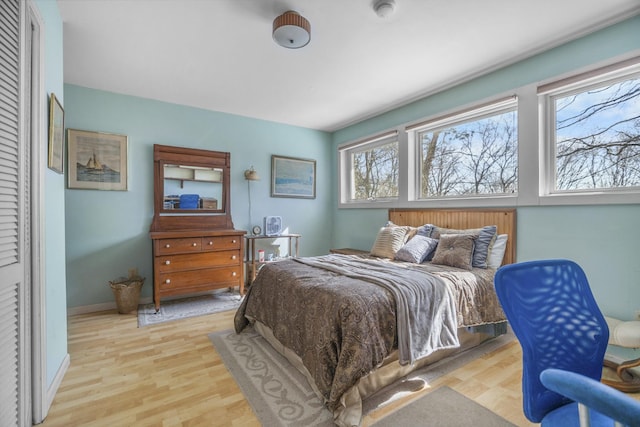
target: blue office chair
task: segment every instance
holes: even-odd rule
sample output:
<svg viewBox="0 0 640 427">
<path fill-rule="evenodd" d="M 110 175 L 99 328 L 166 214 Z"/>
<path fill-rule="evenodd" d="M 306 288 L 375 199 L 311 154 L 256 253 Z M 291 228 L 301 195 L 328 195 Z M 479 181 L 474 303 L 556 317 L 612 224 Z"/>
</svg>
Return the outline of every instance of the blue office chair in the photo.
<svg viewBox="0 0 640 427">
<path fill-rule="evenodd" d="M 580 426 L 598 425 L 593 415 L 595 410 L 599 419 L 604 416 L 611 417 L 605 421 L 611 426 L 613 420 L 624 426 L 640 426 L 640 402 L 613 388 L 587 377 L 573 372 L 554 369 L 546 369 L 541 374 L 540 378 L 543 385 L 549 389 L 578 403 L 578 409 L 573 405 L 565 405 L 547 414 L 542 421 L 542 426 L 568 426 L 575 425 L 576 410 L 579 414 Z"/>
<path fill-rule="evenodd" d="M 540 260 L 506 265 L 497 271 L 494 280 L 496 292 L 508 320 L 522 348 L 523 358 L 522 384 L 524 413 L 529 420 L 536 423 L 542 422 L 549 413 L 568 404 L 576 407 L 575 413 L 576 425 L 578 417 L 577 404 L 545 387 L 540 380 L 540 374 L 549 367 L 577 373 L 597 381 L 601 378 L 604 357 L 609 335 L 607 324 L 595 301 L 583 270 L 574 262 L 567 260 Z M 591 419 L 594 427 L 602 417 L 598 414 Z"/>
</svg>

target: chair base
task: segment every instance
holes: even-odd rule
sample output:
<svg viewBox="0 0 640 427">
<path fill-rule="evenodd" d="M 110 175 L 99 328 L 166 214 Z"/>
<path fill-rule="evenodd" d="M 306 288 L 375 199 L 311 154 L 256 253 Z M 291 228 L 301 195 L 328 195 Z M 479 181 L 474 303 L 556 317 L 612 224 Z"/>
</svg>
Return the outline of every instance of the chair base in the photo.
<svg viewBox="0 0 640 427">
<path fill-rule="evenodd" d="M 611 380 L 603 378 L 601 382 L 623 392 L 632 393 L 640 392 L 640 375 L 639 375 L 629 369 L 640 366 L 640 358 L 618 363 L 605 359 L 604 362 L 604 366 L 613 369 L 621 380 Z"/>
</svg>

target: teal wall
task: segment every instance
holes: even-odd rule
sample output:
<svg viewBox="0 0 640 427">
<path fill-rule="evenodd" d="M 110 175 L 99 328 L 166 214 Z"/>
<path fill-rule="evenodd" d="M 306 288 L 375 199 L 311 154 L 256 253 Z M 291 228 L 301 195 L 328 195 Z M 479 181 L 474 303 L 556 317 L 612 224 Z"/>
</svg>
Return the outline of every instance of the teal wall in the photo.
<svg viewBox="0 0 640 427">
<path fill-rule="evenodd" d="M 636 310 L 640 310 L 640 265 L 634 252 L 640 237 L 640 228 L 636 225 L 640 216 L 640 205 L 602 205 L 598 206 L 538 206 L 518 207 L 517 257 L 519 261 L 553 257 L 563 257 L 578 260 L 586 271 L 599 304 L 605 313 L 625 319 L 632 318 Z M 332 172 L 332 187 L 337 194 L 338 178 L 337 148 L 340 143 L 355 140 L 467 104 L 566 73 L 622 55 L 640 51 L 640 15 L 587 36 L 423 99 L 333 133 Z M 387 209 L 339 209 L 336 196 L 333 201 L 334 212 L 333 244 L 337 247 L 349 247 L 370 249 L 378 228 L 387 218 Z"/>
<path fill-rule="evenodd" d="M 330 242 L 325 231 L 330 229 L 333 195 L 330 184 L 331 137 L 328 133 L 233 115 L 199 109 L 69 85 L 65 85 L 66 128 L 123 134 L 128 136 L 129 190 L 125 191 L 106 191 L 67 189 L 64 193 L 66 242 L 67 292 L 68 308 L 114 302 L 108 280 L 126 275 L 131 267 L 147 278 L 141 297 L 150 297 L 152 293 L 152 250 L 148 232 L 153 214 L 153 143 L 231 152 L 231 208 L 235 229 L 249 230 L 248 183 L 244 178 L 244 170 L 253 165 L 261 177 L 261 181 L 251 182 L 252 211 L 251 216 L 254 224 L 259 224 L 265 215 L 280 215 L 289 232 L 302 234 L 300 250 L 302 255 L 316 255 L 328 252 Z M 317 199 L 271 198 L 270 193 L 271 154 L 313 159 L 317 161 Z"/>
<path fill-rule="evenodd" d="M 64 176 L 45 167 L 44 172 L 44 201 L 45 219 L 44 228 L 45 260 L 44 285 L 46 332 L 46 376 L 47 386 L 51 386 L 53 380 L 67 354 L 67 310 L 65 273 L 65 233 Z M 42 30 L 44 34 L 44 89 L 47 97 L 43 101 L 48 105 L 49 94 L 54 93 L 64 108 L 65 102 L 63 90 L 63 26 L 56 2 L 42 0 L 35 0 L 44 24 Z M 47 159 L 48 121 L 41 145 L 43 158 Z"/>
</svg>

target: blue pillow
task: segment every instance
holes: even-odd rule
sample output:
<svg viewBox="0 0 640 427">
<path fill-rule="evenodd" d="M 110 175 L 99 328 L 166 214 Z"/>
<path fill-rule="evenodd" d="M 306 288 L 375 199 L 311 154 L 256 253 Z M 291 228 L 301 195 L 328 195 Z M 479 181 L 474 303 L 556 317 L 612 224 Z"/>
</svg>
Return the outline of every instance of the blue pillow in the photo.
<svg viewBox="0 0 640 427">
<path fill-rule="evenodd" d="M 419 234 L 417 234 L 396 252 L 395 259 L 398 260 L 415 263 L 422 263 L 434 250 L 438 244 L 438 240 Z"/>
</svg>

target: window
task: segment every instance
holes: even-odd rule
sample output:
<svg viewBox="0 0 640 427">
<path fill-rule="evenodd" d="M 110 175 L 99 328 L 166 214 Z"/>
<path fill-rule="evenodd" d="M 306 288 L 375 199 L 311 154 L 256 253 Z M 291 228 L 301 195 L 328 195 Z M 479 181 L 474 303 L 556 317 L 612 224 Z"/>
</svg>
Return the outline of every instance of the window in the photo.
<svg viewBox="0 0 640 427">
<path fill-rule="evenodd" d="M 416 186 L 419 199 L 513 194 L 517 192 L 518 161 L 517 156 L 518 143 L 517 134 L 517 101 L 514 96 L 504 100 L 498 101 L 460 113 L 407 128 L 415 129 L 416 155 L 419 185 Z"/>
<path fill-rule="evenodd" d="M 343 176 L 347 180 L 348 188 L 343 193 L 343 202 L 372 201 L 383 199 L 393 199 L 398 197 L 399 158 L 397 132 L 393 131 L 389 133 L 355 143 L 344 146 L 339 149 L 341 161 L 344 165 L 346 172 Z"/>
<path fill-rule="evenodd" d="M 636 191 L 640 189 L 640 63 L 633 66 L 606 73 L 598 72 L 576 78 L 561 87 L 557 84 L 545 94 L 550 126 L 548 185 L 550 193 Z"/>
</svg>

